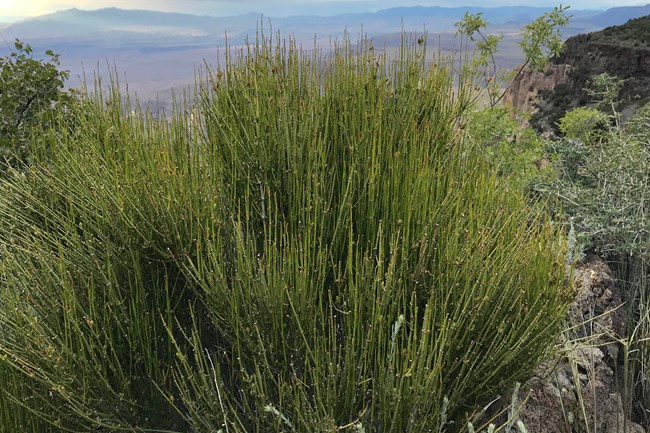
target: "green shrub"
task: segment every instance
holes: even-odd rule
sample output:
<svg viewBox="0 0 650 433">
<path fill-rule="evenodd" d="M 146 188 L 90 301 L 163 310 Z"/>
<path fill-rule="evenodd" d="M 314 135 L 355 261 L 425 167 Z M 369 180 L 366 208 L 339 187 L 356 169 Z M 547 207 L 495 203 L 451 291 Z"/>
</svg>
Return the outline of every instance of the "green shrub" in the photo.
<svg viewBox="0 0 650 433">
<path fill-rule="evenodd" d="M 609 127 L 609 117 L 602 112 L 596 109 L 583 107 L 579 107 L 568 112 L 559 120 L 559 129 L 565 137 L 571 140 L 580 140 L 581 142 L 595 145 L 600 143 L 607 138 Z"/>
<path fill-rule="evenodd" d="M 568 216 L 572 217 L 578 234 L 586 246 L 606 257 L 628 256 L 647 257 L 649 252 L 647 239 L 648 225 L 645 213 L 650 196 L 648 186 L 650 171 L 650 129 L 648 125 L 648 109 L 642 108 L 624 126 L 603 126 L 611 117 L 598 110 L 581 107 L 569 113 L 561 120 L 561 127 L 568 137 L 549 144 L 551 158 L 557 162 L 560 176 L 552 186 L 562 200 Z"/>
<path fill-rule="evenodd" d="M 625 296 L 626 309 L 630 318 L 627 331 L 631 347 L 633 378 L 637 400 L 645 408 L 650 407 L 650 344 L 650 284 L 648 264 L 650 260 L 650 221 L 647 217 L 650 204 L 650 130 L 648 123 L 648 107 L 642 108 L 627 124 L 602 127 L 602 122 L 620 117 L 614 108 L 614 101 L 610 99 L 609 103 L 601 106 L 606 110 L 614 110 L 612 115 L 586 108 L 574 110 L 575 117 L 564 117 L 567 135 L 584 141 L 562 139 L 550 144 L 549 148 L 558 168 L 559 178 L 547 186 L 545 192 L 557 197 L 565 215 L 569 217 L 581 250 L 595 252 L 608 261 L 615 272 Z"/>
<path fill-rule="evenodd" d="M 511 183 L 520 190 L 524 190 L 533 180 L 544 179 L 551 177 L 550 171 L 542 166 L 544 155 L 544 149 L 542 142 L 534 131 L 529 126 L 522 126 L 520 116 L 510 108 L 502 105 L 476 111 L 469 114 L 467 120 L 467 138 L 482 148 L 489 162 L 497 171 L 501 175 L 509 178 Z"/>
<path fill-rule="evenodd" d="M 458 126 L 470 99 L 471 83 L 455 82 L 450 59 L 425 69 L 425 47 L 404 47 L 394 62 L 376 54 L 369 44 L 343 44 L 329 57 L 262 40 L 197 85 L 194 104 L 178 106 L 169 122 L 132 110 L 114 89 L 102 100 L 79 100 L 54 131 L 44 132 L 45 146 L 31 169 L 4 182 L 0 196 L 0 294 L 0 337 L 1 431 L 70 431 L 319 432 L 345 430 L 395 432 L 458 431 L 477 409 L 527 375 L 547 353 L 559 332 L 569 298 L 564 284 L 564 237 L 525 204 L 523 198 L 504 189 L 476 148 L 461 145 Z"/>
<path fill-rule="evenodd" d="M 0 170 L 9 165 L 14 166 L 24 163 L 29 156 L 28 141 L 36 137 L 29 137 L 33 126 L 42 126 L 49 122 L 58 110 L 60 105 L 67 101 L 68 95 L 62 91 L 65 81 L 69 76 L 68 72 L 59 70 L 60 63 L 58 55 L 49 50 L 45 52 L 46 59 L 35 59 L 32 47 L 28 44 L 16 40 L 14 44 L 15 51 L 6 56 L 0 58 Z"/>
</svg>

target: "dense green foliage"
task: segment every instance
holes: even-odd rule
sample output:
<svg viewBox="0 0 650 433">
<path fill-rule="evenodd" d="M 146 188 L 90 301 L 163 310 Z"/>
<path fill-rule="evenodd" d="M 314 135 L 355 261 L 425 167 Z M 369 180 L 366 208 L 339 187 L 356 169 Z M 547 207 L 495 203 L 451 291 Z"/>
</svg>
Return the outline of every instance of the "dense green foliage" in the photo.
<svg viewBox="0 0 650 433">
<path fill-rule="evenodd" d="M 453 76 L 453 60 L 438 59 L 434 67 L 425 68 L 425 47 L 409 45 L 390 63 L 365 42 L 355 48 L 343 42 L 331 57 L 261 41 L 198 84 L 193 105 L 178 106 L 169 122 L 132 109 L 114 89 L 106 96 L 75 101 L 54 128 L 46 129 L 31 168 L 4 181 L 0 198 L 0 393 L 0 432 L 92 431 L 297 432 L 365 431 L 380 432 L 457 431 L 481 407 L 529 373 L 547 353 L 559 331 L 569 298 L 565 287 L 564 244 L 560 231 L 549 225 L 491 171 L 476 147 L 461 144 L 461 126 L 475 86 L 467 75 Z"/>
<path fill-rule="evenodd" d="M 648 223 L 645 213 L 650 198 L 648 186 L 650 179 L 650 162 L 647 144 L 630 138 L 624 130 L 614 133 L 610 131 L 606 142 L 584 142 L 577 140 L 560 140 L 549 145 L 554 157 L 561 162 L 562 176 L 553 185 L 564 202 L 564 209 L 571 218 L 584 247 L 610 258 L 620 255 L 645 255 L 649 253 L 647 241 Z"/>
<path fill-rule="evenodd" d="M 610 119 L 606 114 L 594 108 L 581 107 L 569 111 L 558 123 L 559 130 L 568 140 L 578 140 L 582 144 L 587 143 L 593 145 L 601 144 L 608 139 L 610 126 Z"/>
<path fill-rule="evenodd" d="M 500 175 L 508 178 L 510 184 L 518 191 L 525 191 L 531 183 L 550 178 L 551 170 L 543 165 L 544 151 L 543 141 L 539 138 L 533 129 L 527 126 L 522 126 L 522 115 L 515 113 L 512 108 L 500 105 L 470 113 L 467 117 L 466 134 L 465 139 L 479 146 L 490 163 Z"/>
<path fill-rule="evenodd" d="M 648 126 L 648 107 L 642 108 L 627 124 L 620 124 L 615 98 L 620 88 L 620 80 L 604 74 L 597 77 L 586 91 L 597 98 L 595 105 L 601 109 L 582 107 L 569 112 L 559 121 L 559 127 L 566 137 L 548 144 L 549 155 L 558 165 L 560 175 L 551 186 L 564 202 L 565 209 L 572 220 L 578 237 L 586 247 L 605 256 L 644 256 L 650 253 L 646 237 L 649 228 L 645 213 L 650 195 L 648 185 L 650 178 L 650 130 Z"/>
<path fill-rule="evenodd" d="M 68 77 L 68 72 L 59 70 L 59 55 L 49 51 L 44 54 L 48 57 L 43 60 L 34 58 L 34 52 L 30 45 L 16 40 L 14 52 L 0 59 L 0 167 L 17 164 L 24 161 L 28 155 L 28 149 L 27 145 L 32 127 L 37 125 L 41 126 L 51 120 L 51 116 L 62 108 L 56 105 L 64 103 L 68 97 L 62 91 L 65 81 Z"/>
</svg>

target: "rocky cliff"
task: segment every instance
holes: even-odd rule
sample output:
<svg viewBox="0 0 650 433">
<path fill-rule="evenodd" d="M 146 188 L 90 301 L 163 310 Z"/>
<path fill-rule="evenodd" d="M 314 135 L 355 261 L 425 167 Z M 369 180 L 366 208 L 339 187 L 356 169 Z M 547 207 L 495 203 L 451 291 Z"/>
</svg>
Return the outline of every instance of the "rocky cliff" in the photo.
<svg viewBox="0 0 650 433">
<path fill-rule="evenodd" d="M 592 77 L 605 72 L 625 81 L 619 96 L 619 111 L 632 111 L 650 100 L 650 15 L 628 21 L 625 25 L 609 27 L 601 31 L 572 37 L 567 40 L 562 55 L 553 59 L 545 72 L 525 70 L 512 84 L 506 95 L 506 99 L 519 109 L 533 111 L 532 124 L 541 130 L 550 128 L 569 110 L 578 106 L 588 105 L 592 102 L 584 91 Z"/>
<path fill-rule="evenodd" d="M 567 322 L 572 325 L 563 338 L 564 349 L 559 357 L 544 364 L 537 369 L 533 378 L 521 388 L 520 401 L 529 398 L 519 414 L 529 433 L 645 433 L 644 428 L 633 420 L 638 420 L 629 406 L 630 389 L 625 389 L 624 373 L 625 365 L 623 347 L 619 340 L 626 334 L 626 313 L 623 307 L 623 293 L 608 265 L 597 256 L 591 255 L 576 265 L 574 274 L 575 300 L 568 314 Z"/>
<path fill-rule="evenodd" d="M 513 80 L 510 88 L 504 98 L 505 102 L 513 105 L 523 111 L 530 111 L 534 109 L 539 99 L 540 92 L 551 90 L 560 85 L 565 85 L 571 81 L 571 75 L 574 68 L 568 64 L 549 64 L 545 71 L 537 71 L 527 68 Z"/>
</svg>

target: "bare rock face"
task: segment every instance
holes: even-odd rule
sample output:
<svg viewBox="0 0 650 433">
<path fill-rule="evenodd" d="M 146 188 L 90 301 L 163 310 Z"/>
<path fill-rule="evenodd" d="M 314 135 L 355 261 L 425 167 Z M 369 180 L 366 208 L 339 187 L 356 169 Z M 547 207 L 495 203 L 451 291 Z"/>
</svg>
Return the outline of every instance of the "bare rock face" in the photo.
<svg viewBox="0 0 650 433">
<path fill-rule="evenodd" d="M 534 377 L 521 388 L 520 402 L 528 395 L 528 399 L 519 416 L 529 433 L 645 433 L 644 429 L 629 419 L 624 389 L 621 345 L 614 341 L 616 337 L 624 335 L 625 319 L 621 294 L 608 266 L 602 259 L 592 255 L 587 257 L 575 270 L 576 299 L 569 312 L 569 322 L 575 326 L 567 340 L 566 351 L 560 359 L 549 361 L 538 368 Z"/>
<path fill-rule="evenodd" d="M 545 90 L 551 90 L 561 84 L 568 84 L 571 80 L 571 75 L 573 71 L 573 67 L 568 64 L 551 64 L 543 71 L 536 71 L 530 68 L 525 68 L 513 81 L 506 93 L 504 97 L 505 102 L 512 105 L 519 111 L 531 111 L 537 106 L 540 93 Z"/>
</svg>

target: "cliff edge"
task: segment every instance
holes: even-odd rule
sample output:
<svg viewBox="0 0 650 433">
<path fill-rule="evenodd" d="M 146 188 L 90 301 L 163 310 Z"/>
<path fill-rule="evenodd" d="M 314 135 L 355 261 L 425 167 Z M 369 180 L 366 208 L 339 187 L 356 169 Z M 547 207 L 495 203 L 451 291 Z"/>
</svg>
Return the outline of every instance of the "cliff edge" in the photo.
<svg viewBox="0 0 650 433">
<path fill-rule="evenodd" d="M 589 105 L 593 102 L 584 91 L 594 76 L 607 73 L 625 81 L 618 96 L 619 102 L 618 110 L 625 115 L 633 113 L 637 108 L 650 101 L 650 15 L 630 20 L 625 25 L 609 27 L 599 32 L 579 35 L 567 39 L 563 53 L 552 60 L 546 70 L 542 72 L 526 69 L 514 80 L 504 99 L 520 110 L 532 111 L 531 124 L 540 131 L 553 130 L 557 121 L 568 111 L 579 106 Z"/>
</svg>

